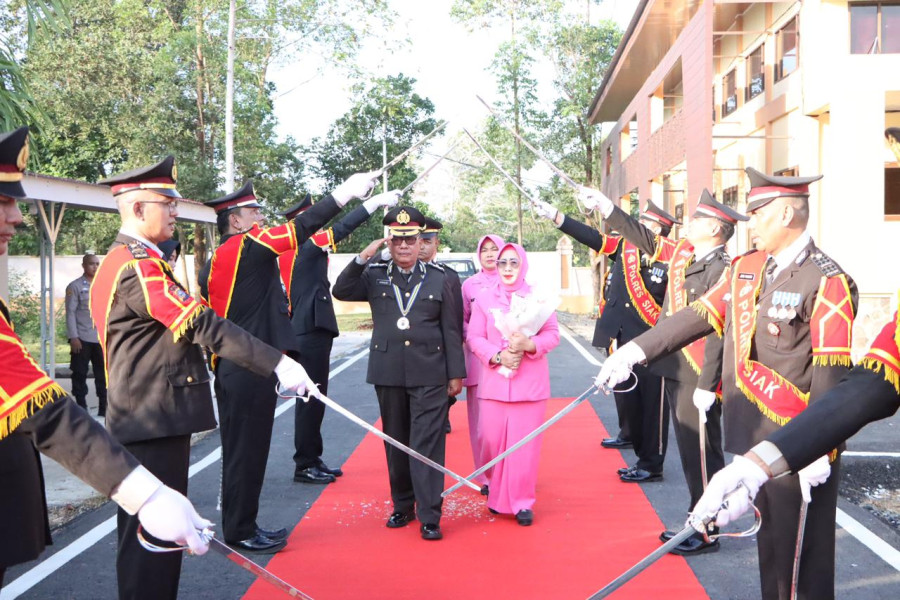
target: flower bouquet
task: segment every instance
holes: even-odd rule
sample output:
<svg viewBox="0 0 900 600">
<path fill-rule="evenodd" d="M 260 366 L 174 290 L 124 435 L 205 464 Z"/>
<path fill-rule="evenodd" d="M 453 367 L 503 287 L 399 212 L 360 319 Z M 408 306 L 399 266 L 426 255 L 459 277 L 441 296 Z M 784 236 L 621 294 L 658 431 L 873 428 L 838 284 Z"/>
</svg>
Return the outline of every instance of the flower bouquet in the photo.
<svg viewBox="0 0 900 600">
<path fill-rule="evenodd" d="M 510 298 L 510 305 L 508 311 L 501 308 L 491 308 L 494 324 L 508 345 L 512 335 L 517 332 L 529 338 L 537 333 L 559 306 L 560 300 L 558 296 L 547 296 L 539 294 L 533 291 L 527 296 L 522 296 L 517 293 L 513 293 Z M 515 370 L 502 366 L 497 371 L 505 377 L 510 378 L 515 374 Z"/>
</svg>

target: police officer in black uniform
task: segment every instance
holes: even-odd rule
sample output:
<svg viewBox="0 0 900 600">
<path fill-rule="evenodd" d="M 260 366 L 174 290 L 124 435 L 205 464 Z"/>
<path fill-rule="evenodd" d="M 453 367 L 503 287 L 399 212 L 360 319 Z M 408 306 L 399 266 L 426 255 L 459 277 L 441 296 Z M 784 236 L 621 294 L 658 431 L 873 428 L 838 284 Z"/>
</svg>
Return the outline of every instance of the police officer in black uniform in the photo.
<svg viewBox="0 0 900 600">
<path fill-rule="evenodd" d="M 602 234 L 593 228 L 562 214 L 549 204 L 541 202 L 536 209 L 538 214 L 554 221 L 559 229 L 585 245 L 611 258 L 611 278 L 609 284 L 608 300 L 600 317 L 596 323 L 592 346 L 607 349 L 614 341 L 619 347 L 651 328 L 656 321 L 651 314 L 659 315 L 666 291 L 668 267 L 666 263 L 658 261 L 653 254 L 644 252 L 620 237 Z M 662 379 L 640 365 L 634 372 L 638 379 L 637 386 L 631 391 L 615 393 L 616 405 L 625 415 L 637 461 L 632 467 L 618 470 L 623 482 L 643 482 L 661 479 L 667 442 L 669 411 L 663 397 Z M 678 220 L 649 201 L 639 220 L 657 235 L 665 237 Z M 643 312 L 629 290 L 627 275 L 631 257 L 639 263 L 636 280 L 631 283 L 647 295 Z"/>
<path fill-rule="evenodd" d="M 397 194 L 381 194 L 365 201 L 329 228 L 321 230 L 301 245 L 296 252 L 283 254 L 278 258 L 282 279 L 290 303 L 292 328 L 296 337 L 297 350 L 288 353 L 302 364 L 321 392 L 327 395 L 329 375 L 330 356 L 334 338 L 340 335 L 331 297 L 328 275 L 329 253 L 336 250 L 336 245 L 369 219 L 375 209 L 397 205 Z M 294 482 L 324 484 L 333 482 L 344 473 L 340 468 L 331 468 L 322 461 L 323 443 L 321 428 L 326 406 L 317 399 L 311 398 L 306 402 L 296 402 L 295 407 L 295 427 Z M 307 193 L 303 200 L 279 214 L 290 220 L 314 205 L 312 199 Z"/>
<path fill-rule="evenodd" d="M 396 206 L 382 220 L 389 229 L 390 260 L 367 263 L 375 256 L 384 240 L 374 241 L 340 274 L 332 290 L 336 299 L 354 301 L 368 300 L 372 309 L 374 327 L 366 381 L 375 385 L 385 433 L 440 464 L 444 463 L 445 447 L 444 426 L 448 408 L 447 397 L 460 393 L 465 372 L 460 315 L 462 298 L 441 266 L 418 260 L 421 233 L 425 222 L 424 216 L 412 206 Z M 388 528 L 400 528 L 419 517 L 421 537 L 428 540 L 442 539 L 440 523 L 444 475 L 385 443 L 393 506 L 393 512 L 387 522 Z"/>
</svg>

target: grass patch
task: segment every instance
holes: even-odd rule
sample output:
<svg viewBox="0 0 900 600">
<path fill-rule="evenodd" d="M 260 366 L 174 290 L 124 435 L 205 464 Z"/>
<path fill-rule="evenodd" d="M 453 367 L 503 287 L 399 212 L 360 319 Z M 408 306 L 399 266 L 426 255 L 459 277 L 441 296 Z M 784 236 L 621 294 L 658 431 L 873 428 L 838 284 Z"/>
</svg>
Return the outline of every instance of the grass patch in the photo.
<svg viewBox="0 0 900 600">
<path fill-rule="evenodd" d="M 339 331 L 345 332 L 371 330 L 373 327 L 373 322 L 370 314 L 347 314 L 345 315 L 337 315 L 337 320 Z"/>
</svg>

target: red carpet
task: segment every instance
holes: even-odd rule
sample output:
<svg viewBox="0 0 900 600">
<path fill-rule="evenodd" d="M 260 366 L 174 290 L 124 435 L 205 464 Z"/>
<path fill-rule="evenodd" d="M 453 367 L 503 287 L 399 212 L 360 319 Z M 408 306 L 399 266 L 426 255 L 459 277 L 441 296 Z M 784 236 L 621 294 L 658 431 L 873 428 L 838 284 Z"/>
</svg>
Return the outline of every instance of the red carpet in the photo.
<svg viewBox="0 0 900 600">
<path fill-rule="evenodd" d="M 657 538 L 663 527 L 639 485 L 619 483 L 614 469 L 625 465 L 618 452 L 600 449 L 599 440 L 608 435 L 593 410 L 585 403 L 545 432 L 533 527 L 519 527 L 513 518 L 490 515 L 483 497 L 466 488 L 444 499 L 443 541 L 421 540 L 417 522 L 399 530 L 388 530 L 384 524 L 391 510 L 383 443 L 369 434 L 343 466 L 345 476 L 329 486 L 293 532 L 288 547 L 269 562 L 268 569 L 317 600 L 348 599 L 449 599 L 453 598 L 552 599 L 585 599 L 660 545 Z M 664 598 L 668 600 L 708 598 L 684 558 L 668 555 L 616 592 L 611 598 Z M 464 406 L 458 405 L 451 411 L 453 431 L 447 438 L 448 467 L 464 476 L 472 471 Z M 262 600 L 280 597 L 280 592 L 265 582 L 257 581 L 244 597 Z M 551 400 L 548 417 L 563 407 L 570 399 Z"/>
</svg>

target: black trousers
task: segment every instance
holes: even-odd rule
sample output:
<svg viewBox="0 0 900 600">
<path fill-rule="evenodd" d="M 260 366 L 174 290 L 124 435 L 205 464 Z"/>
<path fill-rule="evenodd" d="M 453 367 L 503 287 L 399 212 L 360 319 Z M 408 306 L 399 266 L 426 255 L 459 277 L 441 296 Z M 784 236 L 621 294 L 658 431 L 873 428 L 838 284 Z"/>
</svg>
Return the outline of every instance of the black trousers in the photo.
<svg viewBox="0 0 900 600">
<path fill-rule="evenodd" d="M 668 430 L 669 410 L 663 395 L 662 377 L 652 374 L 645 366 L 635 365 L 633 370 L 638 379 L 638 384 L 633 390 L 623 393 L 615 392 L 616 399 L 622 401 L 626 412 L 626 417 L 630 430 L 634 451 L 637 457 L 636 467 L 654 473 L 662 473 L 663 465 L 668 438 Z M 633 383 L 633 379 L 622 384 L 629 385 Z"/>
<path fill-rule="evenodd" d="M 632 441 L 633 437 L 630 428 L 628 420 L 627 400 L 619 394 L 614 394 L 614 400 L 616 407 L 618 422 L 619 432 L 617 436 L 619 439 L 627 441 Z"/>
<path fill-rule="evenodd" d="M 694 385 L 684 385 L 672 379 L 664 379 L 665 396 L 670 409 L 670 413 L 677 442 L 683 470 L 690 494 L 690 503 L 687 510 L 692 509 L 702 495 L 704 488 L 700 457 L 699 412 L 693 403 Z M 714 474 L 724 467 L 724 456 L 722 442 L 721 403 L 717 402 L 707 411 L 706 436 L 706 455 L 707 477 L 711 478 Z"/>
<path fill-rule="evenodd" d="M 762 525 L 758 535 L 758 550 L 762 597 L 766 599 L 789 600 L 791 596 L 791 585 L 800 509 L 802 500 L 798 477 L 792 475 L 769 481 L 760 490 L 755 501 L 762 515 Z M 840 473 L 840 458 L 831 465 L 831 474 L 826 482 L 812 489 L 812 502 L 809 503 L 801 556 L 797 598 L 801 600 L 830 600 L 834 598 L 835 546 L 835 521 Z"/>
<path fill-rule="evenodd" d="M 260 494 L 262 490 L 274 422 L 274 412 L 277 398 L 275 388 L 277 377 L 273 374 L 264 378 L 225 360 L 221 360 L 217 368 L 215 383 L 222 447 L 222 530 L 224 539 L 228 542 L 236 542 L 253 537 L 256 533 Z"/>
<path fill-rule="evenodd" d="M 163 553 L 153 553 L 141 547 L 136 535 L 139 523 L 137 515 L 130 516 L 120 508 L 117 517 L 118 546 L 116 564 L 119 596 L 120 600 L 143 599 L 152 600 L 177 598 L 181 568 L 182 552 Z M 165 484 L 183 494 L 187 493 L 190 452 L 190 434 L 132 443 L 124 445 L 145 467 Z M 171 544 L 157 540 L 145 532 L 144 536 L 160 545 L 167 546 Z"/>
<path fill-rule="evenodd" d="M 98 415 L 105 415 L 107 403 L 106 377 L 104 360 L 101 345 L 97 343 L 86 342 L 82 340 L 82 350 L 78 353 L 71 353 L 70 367 L 72 371 L 72 393 L 78 405 L 87 411 L 86 397 L 88 392 L 87 379 L 88 366 L 92 365 L 96 391 L 98 399 Z"/>
<path fill-rule="evenodd" d="M 414 387 L 379 386 L 375 386 L 382 418 L 383 432 L 443 466 L 445 458 L 445 433 L 444 426 L 448 410 L 446 385 Z M 385 448 L 394 511 L 411 512 L 415 506 L 417 517 L 421 523 L 440 523 L 444 475 L 386 443 Z"/>
<path fill-rule="evenodd" d="M 294 461 L 298 471 L 318 464 L 323 453 L 323 443 L 321 428 L 325 412 L 325 405 L 319 400 L 311 399 L 307 402 L 298 401 L 295 406 L 295 429 L 294 438 L 295 448 Z M 317 330 L 310 333 L 297 336 L 300 353 L 288 353 L 302 365 L 312 380 L 319 385 L 319 389 L 327 395 L 331 352 L 334 338 L 331 331 Z"/>
</svg>

